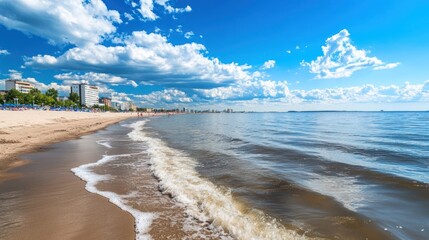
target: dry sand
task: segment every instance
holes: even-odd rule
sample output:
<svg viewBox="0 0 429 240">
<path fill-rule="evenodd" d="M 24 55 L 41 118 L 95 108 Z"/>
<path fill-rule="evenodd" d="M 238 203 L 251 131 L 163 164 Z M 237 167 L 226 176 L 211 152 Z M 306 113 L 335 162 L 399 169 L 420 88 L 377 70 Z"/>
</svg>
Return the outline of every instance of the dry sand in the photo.
<svg viewBox="0 0 429 240">
<path fill-rule="evenodd" d="M 0 111 L 0 239 L 123 239 L 134 239 L 134 220 L 131 215 L 121 210 L 104 198 L 88 192 L 84 188 L 86 184 L 70 172 L 71 164 L 84 164 L 84 162 L 78 162 L 64 159 L 55 162 L 46 155 L 37 160 L 37 164 L 31 164 L 23 166 L 26 162 L 19 159 L 19 155 L 41 149 L 47 144 L 72 139 L 103 128 L 109 125 L 137 115 L 129 113 L 91 113 L 69 112 L 47 112 L 30 110 L 17 112 L 7 111 Z M 97 161 L 99 156 L 88 154 L 83 158 L 87 161 Z M 20 174 L 6 172 L 17 166 L 22 166 L 19 170 Z M 53 156 L 66 156 L 59 153 Z"/>
<path fill-rule="evenodd" d="M 6 178 L 14 177 L 13 174 L 6 173 L 10 169 L 25 164 L 25 162 L 17 158 L 17 154 L 33 151 L 42 146 L 51 143 L 72 139 L 103 128 L 109 125 L 131 117 L 136 117 L 137 113 L 95 113 L 73 112 L 59 112 L 27 110 L 28 111 L 0 111 L 0 181 Z"/>
</svg>

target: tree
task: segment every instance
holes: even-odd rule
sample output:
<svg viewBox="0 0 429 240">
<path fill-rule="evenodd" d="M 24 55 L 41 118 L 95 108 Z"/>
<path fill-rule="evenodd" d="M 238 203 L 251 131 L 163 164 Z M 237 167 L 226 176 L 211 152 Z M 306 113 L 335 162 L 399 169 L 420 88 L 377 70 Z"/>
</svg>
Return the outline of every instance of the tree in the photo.
<svg viewBox="0 0 429 240">
<path fill-rule="evenodd" d="M 36 88 L 32 88 L 29 93 L 31 95 L 35 95 L 41 93 L 41 91 L 40 90 Z"/>
<path fill-rule="evenodd" d="M 56 101 L 57 100 L 53 98 L 53 97 L 45 95 L 44 98 L 44 104 L 50 106 L 51 106 L 55 105 Z"/>
<path fill-rule="evenodd" d="M 34 99 L 32 95 L 28 94 L 24 94 L 24 103 L 27 104 L 32 104 Z"/>
<path fill-rule="evenodd" d="M 71 92 L 69 96 L 69 100 L 77 104 L 79 104 L 79 95 L 76 93 Z"/>
<path fill-rule="evenodd" d="M 72 101 L 70 100 L 65 100 L 64 102 L 64 106 L 67 107 L 72 107 L 76 104 Z"/>
<path fill-rule="evenodd" d="M 0 94 L 0 104 L 3 104 L 4 97 L 3 94 Z"/>
<path fill-rule="evenodd" d="M 15 89 L 10 89 L 12 90 L 9 90 L 5 96 L 5 98 L 7 102 L 12 102 L 10 103 L 14 102 L 14 99 L 17 98 L 18 98 L 19 103 L 23 103 L 24 101 L 24 94 Z"/>
<path fill-rule="evenodd" d="M 48 89 L 45 93 L 46 96 L 51 97 L 56 100 L 58 97 L 58 91 L 56 89 L 52 88 Z"/>
</svg>

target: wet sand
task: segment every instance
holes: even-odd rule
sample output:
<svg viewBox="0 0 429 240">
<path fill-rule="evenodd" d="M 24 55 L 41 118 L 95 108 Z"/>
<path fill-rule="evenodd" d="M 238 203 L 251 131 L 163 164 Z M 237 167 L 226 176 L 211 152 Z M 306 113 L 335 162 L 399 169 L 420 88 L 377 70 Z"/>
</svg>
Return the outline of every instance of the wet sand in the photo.
<svg viewBox="0 0 429 240">
<path fill-rule="evenodd" d="M 108 114 L 53 112 L 44 112 L 34 111 L 16 112 L 2 111 L 0 115 L 0 137 L 2 141 L 0 145 L 0 207 L 0 239 L 135 239 L 134 219 L 128 214 L 98 195 L 90 193 L 85 190 L 85 183 L 70 172 L 71 168 L 87 163 L 97 161 L 100 156 L 100 146 L 90 141 L 86 142 L 85 138 L 70 141 L 47 146 L 45 144 L 77 138 L 82 135 L 104 128 L 109 125 L 130 117 L 135 116 L 130 114 Z M 37 153 L 21 155 L 31 151 L 37 151 Z"/>
<path fill-rule="evenodd" d="M 22 177 L 5 182 L 0 185 L 0 239 L 134 239 L 134 219 L 127 213 L 118 208 L 106 199 L 98 195 L 90 193 L 85 190 L 85 183 L 69 172 L 71 168 L 87 163 L 97 161 L 101 150 L 85 137 L 80 139 L 52 145 L 44 148 L 38 153 L 23 155 L 23 159 L 32 159 L 31 163 L 12 171 L 22 175 Z"/>
</svg>

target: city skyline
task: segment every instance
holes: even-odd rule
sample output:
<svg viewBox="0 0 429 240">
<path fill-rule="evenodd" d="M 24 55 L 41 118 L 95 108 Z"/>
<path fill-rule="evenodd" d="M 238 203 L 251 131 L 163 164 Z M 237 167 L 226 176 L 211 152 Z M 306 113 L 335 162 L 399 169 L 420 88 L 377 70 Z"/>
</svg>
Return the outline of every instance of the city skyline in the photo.
<svg viewBox="0 0 429 240">
<path fill-rule="evenodd" d="M 425 67 L 429 63 L 425 56 L 429 51 L 429 34 L 427 30 L 429 3 L 422 1 L 351 1 L 340 3 L 333 1 L 271 1 L 267 2 L 249 1 L 244 6 L 241 2 L 197 1 L 139 0 L 107 1 L 58 1 L 19 0 L 15 1 L 0 1 L 0 32 L 3 37 L 0 41 L 0 80 L 12 78 L 26 80 L 43 90 L 53 87 L 65 93 L 72 83 L 87 82 L 98 86 L 102 95 L 111 95 L 113 100 L 125 102 L 132 101 L 140 106 L 173 108 L 218 109 L 233 108 L 242 111 L 335 110 L 429 110 L 429 75 Z M 4 81 L 0 81 L 0 89 L 4 89 Z"/>
</svg>

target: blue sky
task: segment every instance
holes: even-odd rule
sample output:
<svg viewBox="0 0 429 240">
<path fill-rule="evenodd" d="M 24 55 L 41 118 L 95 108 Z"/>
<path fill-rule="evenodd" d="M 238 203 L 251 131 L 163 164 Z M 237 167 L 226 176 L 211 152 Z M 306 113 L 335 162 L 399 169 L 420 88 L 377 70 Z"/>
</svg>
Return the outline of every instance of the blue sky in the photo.
<svg viewBox="0 0 429 240">
<path fill-rule="evenodd" d="M 86 82 L 99 86 L 101 94 L 112 97 L 116 101 L 133 101 L 143 107 L 183 107 L 203 109 L 233 108 L 237 110 L 273 111 L 330 109 L 337 110 L 429 110 L 429 59 L 429 5 L 428 1 L 370 0 L 350 1 L 318 0 L 290 1 L 154 0 L 66 0 L 62 1 L 34 0 L 0 0 L 0 79 L 19 78 L 32 82 L 43 91 L 53 86 L 66 96 L 71 83 Z M 0 80 L 0 89 L 4 89 L 4 82 Z"/>
</svg>

